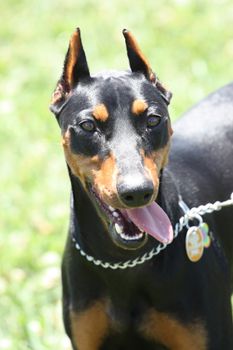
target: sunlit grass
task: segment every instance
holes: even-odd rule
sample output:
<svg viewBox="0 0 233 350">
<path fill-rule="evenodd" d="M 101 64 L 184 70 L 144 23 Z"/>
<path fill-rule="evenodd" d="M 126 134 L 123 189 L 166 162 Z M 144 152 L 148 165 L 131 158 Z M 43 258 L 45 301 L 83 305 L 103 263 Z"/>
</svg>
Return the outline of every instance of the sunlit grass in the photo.
<svg viewBox="0 0 233 350">
<path fill-rule="evenodd" d="M 173 120 L 194 103 L 211 91 L 231 80 L 233 76 L 233 39 L 232 35 L 233 7 L 231 0 L 196 1 L 192 0 L 175 0 L 156 2 L 152 0 L 125 1 L 63 0 L 30 0 L 9 0 L 0 4 L 1 21 L 0 32 L 1 55 L 0 60 L 0 151 L 1 159 L 0 182 L 0 350 L 51 349 L 70 349 L 62 327 L 60 300 L 60 263 L 68 222 L 69 184 L 60 143 L 60 133 L 54 118 L 48 111 L 50 95 L 61 72 L 64 56 L 70 35 L 76 26 L 81 26 L 83 40 L 90 67 L 93 72 L 109 68 L 128 68 L 123 38 L 121 31 L 125 27 L 132 30 L 161 80 L 168 85 L 174 94 L 170 111 Z"/>
</svg>

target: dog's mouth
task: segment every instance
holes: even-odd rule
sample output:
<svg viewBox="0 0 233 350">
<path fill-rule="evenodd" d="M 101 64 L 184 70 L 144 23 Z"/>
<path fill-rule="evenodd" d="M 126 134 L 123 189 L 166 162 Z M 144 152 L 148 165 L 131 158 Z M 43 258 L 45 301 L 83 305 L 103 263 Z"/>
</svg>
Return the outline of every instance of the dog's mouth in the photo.
<svg viewBox="0 0 233 350">
<path fill-rule="evenodd" d="M 119 247 L 126 249 L 138 249 L 144 245 L 147 241 L 148 235 L 151 236 L 159 242 L 166 244 L 170 243 L 173 239 L 173 229 L 170 221 L 163 209 L 155 202 L 149 205 L 143 207 L 128 209 L 116 209 L 106 204 L 99 196 L 96 191 L 92 187 L 91 192 L 100 209 L 104 213 L 109 225 L 109 231 L 112 239 Z"/>
</svg>

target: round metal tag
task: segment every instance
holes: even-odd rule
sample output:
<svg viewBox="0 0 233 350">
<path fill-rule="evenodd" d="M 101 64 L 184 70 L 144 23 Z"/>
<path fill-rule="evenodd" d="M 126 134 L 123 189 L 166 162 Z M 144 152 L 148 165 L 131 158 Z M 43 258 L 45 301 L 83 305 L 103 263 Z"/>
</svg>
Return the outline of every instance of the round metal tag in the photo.
<svg viewBox="0 0 233 350">
<path fill-rule="evenodd" d="M 199 227 L 193 226 L 188 229 L 186 236 L 186 252 L 188 257 L 190 261 L 195 262 L 199 261 L 201 258 L 203 254 L 204 248 L 203 235 Z"/>
</svg>

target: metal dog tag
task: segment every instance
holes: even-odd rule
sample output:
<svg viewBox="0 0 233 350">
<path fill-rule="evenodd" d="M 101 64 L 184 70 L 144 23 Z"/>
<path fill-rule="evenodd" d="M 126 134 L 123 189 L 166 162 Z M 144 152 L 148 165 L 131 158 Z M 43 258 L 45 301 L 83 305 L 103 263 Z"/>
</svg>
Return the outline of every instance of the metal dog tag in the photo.
<svg viewBox="0 0 233 350">
<path fill-rule="evenodd" d="M 193 226 L 188 229 L 186 236 L 186 243 L 185 241 L 186 247 L 186 252 L 188 257 L 190 261 L 195 262 L 199 261 L 201 258 L 203 254 L 204 250 L 204 241 L 202 232 L 200 228 L 201 227 Z"/>
</svg>

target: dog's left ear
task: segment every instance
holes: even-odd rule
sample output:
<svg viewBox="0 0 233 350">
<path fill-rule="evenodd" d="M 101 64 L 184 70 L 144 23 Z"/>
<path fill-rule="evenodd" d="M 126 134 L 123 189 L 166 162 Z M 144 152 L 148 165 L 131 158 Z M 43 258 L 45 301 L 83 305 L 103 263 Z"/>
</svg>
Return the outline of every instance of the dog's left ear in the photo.
<svg viewBox="0 0 233 350">
<path fill-rule="evenodd" d="M 90 74 L 86 58 L 85 52 L 82 45 L 80 29 L 78 27 L 73 34 L 70 40 L 69 47 L 65 58 L 63 70 L 62 75 L 58 82 L 55 90 L 52 96 L 52 100 L 51 102 L 50 109 L 55 115 L 59 114 L 67 99 L 70 93 L 77 85 L 80 81 L 86 78 L 90 78 Z"/>
<path fill-rule="evenodd" d="M 143 73 L 148 80 L 159 90 L 160 94 L 163 98 L 167 104 L 169 104 L 172 96 L 172 93 L 167 90 L 158 79 L 152 69 L 148 61 L 141 51 L 137 43 L 137 42 L 129 30 L 124 29 L 123 32 L 125 39 L 127 51 L 130 67 L 133 73 L 134 72 L 139 72 Z"/>
</svg>

